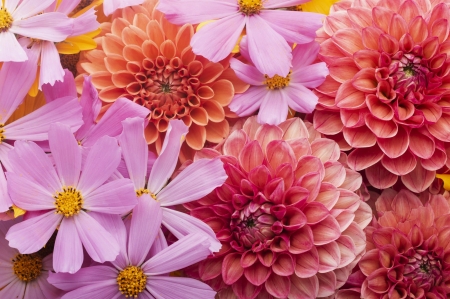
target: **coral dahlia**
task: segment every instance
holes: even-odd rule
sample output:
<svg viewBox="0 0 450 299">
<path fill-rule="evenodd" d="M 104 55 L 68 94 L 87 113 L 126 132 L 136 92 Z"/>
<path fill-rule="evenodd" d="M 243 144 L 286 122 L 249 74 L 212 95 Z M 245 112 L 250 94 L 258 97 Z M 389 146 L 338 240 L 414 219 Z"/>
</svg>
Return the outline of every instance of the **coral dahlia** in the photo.
<svg viewBox="0 0 450 299">
<path fill-rule="evenodd" d="M 350 167 L 357 171 L 364 170 L 369 182 L 374 186 L 381 189 L 393 186 L 400 176 L 403 183 L 414 192 L 422 192 L 432 183 L 436 170 L 449 163 L 445 147 L 450 141 L 450 104 L 449 99 L 450 65 L 447 58 L 450 43 L 448 19 L 450 15 L 449 5 L 439 1 L 391 0 L 375 1 L 355 1 L 350 7 L 341 3 L 326 19 L 320 36 L 321 46 L 319 57 L 329 65 L 330 75 L 318 91 L 320 95 L 318 108 L 314 116 L 314 126 L 317 130 L 338 140 L 343 150 L 351 150 L 348 159 Z"/>
<path fill-rule="evenodd" d="M 189 44 L 194 32 L 193 25 L 177 26 L 169 23 L 161 13 L 154 10 L 156 1 L 149 0 L 138 6 L 128 7 L 114 13 L 111 23 L 103 23 L 102 27 L 104 35 L 97 40 L 98 48 L 85 54 L 80 63 L 80 72 L 86 72 L 92 75 L 92 82 L 99 91 L 99 97 L 106 103 L 113 102 L 119 97 L 125 97 L 150 109 L 149 123 L 146 129 L 147 142 L 156 144 L 158 152 L 162 145 L 162 138 L 167 130 L 169 121 L 173 119 L 181 119 L 190 128 L 186 138 L 186 144 L 182 149 L 182 157 L 191 158 L 194 150 L 202 149 L 206 141 L 216 143 L 222 141 L 229 133 L 229 126 L 225 117 L 227 110 L 223 108 L 228 105 L 235 93 L 246 91 L 247 85 L 240 81 L 229 67 L 228 60 L 218 63 L 213 63 L 193 53 Z"/>
<path fill-rule="evenodd" d="M 212 227 L 222 244 L 220 252 L 200 263 L 196 269 L 187 269 L 219 291 L 220 298 L 299 298 L 304 299 L 330 296 L 344 283 L 365 247 L 364 227 L 370 222 L 372 216 L 370 209 L 355 192 L 361 186 L 361 176 L 354 171 L 346 168 L 338 161 L 340 154 L 338 145 L 332 140 L 317 138 L 318 134 L 309 134 L 305 124 L 298 118 L 288 120 L 277 126 L 257 124 L 256 117 L 250 117 L 240 130 L 235 130 L 220 147 L 199 151 L 198 157 L 221 157 L 228 177 L 224 185 L 198 201 L 186 205 L 192 215 L 199 218 Z"/>
</svg>

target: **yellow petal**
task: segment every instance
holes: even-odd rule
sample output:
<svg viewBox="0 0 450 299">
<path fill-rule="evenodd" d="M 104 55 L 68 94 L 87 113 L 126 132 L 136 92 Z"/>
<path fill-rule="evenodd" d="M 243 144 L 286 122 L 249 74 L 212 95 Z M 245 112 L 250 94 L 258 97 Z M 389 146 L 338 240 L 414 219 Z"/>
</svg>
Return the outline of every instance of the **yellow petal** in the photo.
<svg viewBox="0 0 450 299">
<path fill-rule="evenodd" d="M 446 190 L 450 190 L 450 174 L 437 174 L 436 177 L 443 180 L 444 183 L 443 188 Z"/>
<path fill-rule="evenodd" d="M 38 68 L 35 80 L 33 83 L 33 84 L 28 92 L 28 95 L 32 97 L 36 97 L 38 93 L 39 89 L 39 81 L 40 67 L 38 67 Z"/>
<path fill-rule="evenodd" d="M 26 212 L 26 211 L 14 205 L 13 204 L 12 208 L 14 212 L 14 218 L 16 218 L 25 214 Z"/>
<path fill-rule="evenodd" d="M 312 0 L 312 1 L 299 5 L 302 11 L 311 12 L 315 12 L 324 14 L 328 15 L 331 7 L 334 3 L 338 2 L 338 0 Z"/>
</svg>

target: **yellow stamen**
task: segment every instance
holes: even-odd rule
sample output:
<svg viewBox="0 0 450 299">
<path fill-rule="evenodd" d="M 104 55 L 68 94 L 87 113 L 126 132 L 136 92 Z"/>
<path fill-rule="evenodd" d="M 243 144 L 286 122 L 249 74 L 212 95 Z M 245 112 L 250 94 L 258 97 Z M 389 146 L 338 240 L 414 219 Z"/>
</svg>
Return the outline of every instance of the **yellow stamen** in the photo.
<svg viewBox="0 0 450 299">
<path fill-rule="evenodd" d="M 117 278 L 117 283 L 120 291 L 126 298 L 131 297 L 137 298 L 139 294 L 145 290 L 147 278 L 143 271 L 140 267 L 133 266 L 129 266 L 122 270 L 119 274 Z"/>
<path fill-rule="evenodd" d="M 284 77 L 277 75 L 273 76 L 275 77 L 270 77 L 267 75 L 265 75 L 266 80 L 263 82 L 266 86 L 267 84 L 267 88 L 272 90 L 277 89 L 281 89 L 289 85 L 291 72 L 289 72 L 289 74 L 285 77 Z"/>
<path fill-rule="evenodd" d="M 144 194 L 150 194 L 150 191 L 147 189 L 142 188 L 138 190 L 136 190 L 136 195 L 139 197 Z"/>
<path fill-rule="evenodd" d="M 0 145 L 5 138 L 4 134 L 5 130 L 3 129 L 4 125 L 5 124 L 0 123 Z"/>
<path fill-rule="evenodd" d="M 63 187 L 63 192 L 57 192 L 54 197 L 55 199 L 56 213 L 64 215 L 66 217 L 70 217 L 77 214 L 81 211 L 83 203 L 83 199 L 80 192 L 75 189 L 76 188 L 70 187 Z"/>
<path fill-rule="evenodd" d="M 13 20 L 12 16 L 11 15 L 7 10 L 6 7 L 2 7 L 1 9 L 0 7 L 0 32 L 5 32 L 12 26 Z"/>
<path fill-rule="evenodd" d="M 258 14 L 263 7 L 262 0 L 238 0 L 238 3 L 240 7 L 239 11 L 245 14 L 250 16 L 254 14 Z"/>
<path fill-rule="evenodd" d="M 42 269 L 42 259 L 39 255 L 35 254 L 17 254 L 13 260 L 13 269 L 14 273 L 21 281 L 28 282 L 32 281 L 41 275 Z"/>
</svg>

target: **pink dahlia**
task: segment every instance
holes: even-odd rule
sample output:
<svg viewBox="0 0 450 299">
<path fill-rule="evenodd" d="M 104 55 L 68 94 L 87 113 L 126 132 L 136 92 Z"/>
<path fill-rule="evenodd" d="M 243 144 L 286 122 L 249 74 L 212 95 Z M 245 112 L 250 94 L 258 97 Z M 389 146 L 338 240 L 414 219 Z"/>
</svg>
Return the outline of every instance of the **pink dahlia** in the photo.
<svg viewBox="0 0 450 299">
<path fill-rule="evenodd" d="M 349 150 L 349 166 L 358 171 L 365 170 L 366 177 L 373 186 L 382 189 L 394 185 L 399 177 L 407 188 L 415 192 L 422 192 L 432 183 L 436 170 L 446 165 L 450 165 L 445 148 L 450 140 L 450 104 L 449 99 L 450 64 L 446 58 L 450 41 L 448 20 L 450 13 L 448 4 L 428 0 L 420 1 L 383 0 L 379 1 L 356 1 L 346 10 L 344 5 L 338 6 L 325 20 L 323 30 L 320 34 L 321 46 L 319 57 L 329 65 L 330 75 L 318 90 L 320 95 L 318 108 L 314 116 L 314 128 L 340 142 L 342 150 Z"/>
<path fill-rule="evenodd" d="M 379 219 L 366 229 L 367 239 L 367 251 L 359 262 L 360 271 L 353 276 L 362 282 L 359 297 L 367 299 L 398 298 L 426 298 L 445 299 L 450 297 L 450 265 L 449 261 L 450 251 L 450 203 L 441 195 L 429 195 L 423 205 L 420 199 L 408 190 L 402 190 L 398 193 L 390 189 L 385 189 L 376 202 L 376 207 L 380 215 Z M 340 291 L 337 298 L 347 299 L 359 293 L 358 287 L 353 289 Z"/>
<path fill-rule="evenodd" d="M 298 298 L 304 299 L 330 296 L 344 283 L 365 248 L 365 237 L 362 229 L 371 221 L 371 210 L 355 192 L 361 185 L 361 176 L 354 171 L 346 168 L 338 161 L 340 154 L 338 145 L 332 140 L 318 138 L 318 134 L 309 134 L 305 124 L 297 118 L 282 122 L 279 127 L 258 124 L 255 117 L 250 117 L 241 129 L 234 131 L 220 147 L 200 151 L 197 155 L 221 157 L 229 178 L 223 186 L 196 202 L 186 205 L 192 215 L 199 218 L 212 227 L 222 245 L 221 251 L 199 264 L 197 269 L 190 269 L 193 275 L 197 275 L 219 292 L 220 298 Z"/>
<path fill-rule="evenodd" d="M 243 31 L 245 29 L 249 47 L 249 54 L 253 63 L 260 72 L 271 77 L 277 75 L 285 77 L 290 72 L 292 57 L 292 49 L 289 43 L 295 43 L 299 44 L 312 42 L 316 36 L 316 32 L 322 25 L 323 14 L 284 10 L 279 8 L 286 8 L 308 2 L 308 0 L 220 0 L 216 1 L 204 0 L 161 0 L 158 6 L 158 10 L 162 11 L 170 22 L 180 25 L 187 23 L 197 24 L 209 20 L 216 20 L 202 27 L 194 36 L 191 42 L 192 49 L 197 55 L 201 55 L 212 61 L 217 62 L 225 58 L 231 53 Z"/>
</svg>

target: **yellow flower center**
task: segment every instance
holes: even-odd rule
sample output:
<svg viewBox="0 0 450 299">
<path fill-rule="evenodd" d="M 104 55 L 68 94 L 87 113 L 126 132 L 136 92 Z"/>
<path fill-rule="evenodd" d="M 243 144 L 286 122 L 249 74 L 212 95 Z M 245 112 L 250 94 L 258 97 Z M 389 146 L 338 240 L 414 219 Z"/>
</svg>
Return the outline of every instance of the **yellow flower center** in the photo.
<svg viewBox="0 0 450 299">
<path fill-rule="evenodd" d="M 42 260 L 40 256 L 36 254 L 17 254 L 13 260 L 13 269 L 14 273 L 21 281 L 28 282 L 32 281 L 41 275 L 42 269 Z"/>
<path fill-rule="evenodd" d="M 4 134 L 5 130 L 3 129 L 4 125 L 5 124 L 0 123 L 0 145 L 5 138 Z"/>
<path fill-rule="evenodd" d="M 119 287 L 119 291 L 126 297 L 132 297 L 137 298 L 139 294 L 145 290 L 147 278 L 143 271 L 140 267 L 134 266 L 128 266 L 118 274 L 117 281 Z"/>
<path fill-rule="evenodd" d="M 4 6 L 3 8 L 0 8 L 0 32 L 4 32 L 8 30 L 12 25 L 13 21 L 13 19 L 11 15 Z"/>
<path fill-rule="evenodd" d="M 289 72 L 289 74 L 285 77 L 284 77 L 277 75 L 273 76 L 275 77 L 270 77 L 267 75 L 265 75 L 265 79 L 266 79 L 263 83 L 268 86 L 267 87 L 267 88 L 272 90 L 277 89 L 281 89 L 289 85 L 291 79 L 290 78 L 291 72 Z"/>
<path fill-rule="evenodd" d="M 156 195 L 152 193 L 147 189 L 142 188 L 138 190 L 136 190 L 136 195 L 139 197 L 144 194 L 149 194 L 152 198 L 156 200 Z"/>
<path fill-rule="evenodd" d="M 263 7 L 262 2 L 262 0 L 238 0 L 238 3 L 240 7 L 239 11 L 242 12 L 242 13 L 250 16 L 254 14 L 258 14 Z"/>
<path fill-rule="evenodd" d="M 56 213 L 64 215 L 65 217 L 69 217 L 79 213 L 82 208 L 83 203 L 83 199 L 80 192 L 75 189 L 76 188 L 70 187 L 63 187 L 63 192 L 57 192 L 54 197 L 55 199 Z"/>
</svg>

